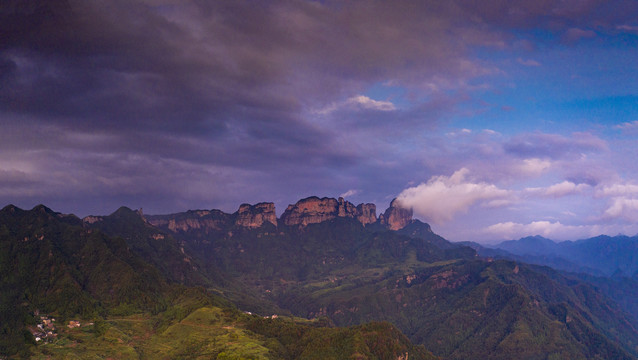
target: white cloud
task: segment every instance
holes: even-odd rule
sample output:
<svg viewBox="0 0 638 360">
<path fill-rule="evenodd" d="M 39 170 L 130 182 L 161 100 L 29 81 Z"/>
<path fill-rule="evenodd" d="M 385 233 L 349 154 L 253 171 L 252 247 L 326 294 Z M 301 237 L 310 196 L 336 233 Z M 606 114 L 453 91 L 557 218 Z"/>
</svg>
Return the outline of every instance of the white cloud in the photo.
<svg viewBox="0 0 638 360">
<path fill-rule="evenodd" d="M 626 25 L 619 25 L 615 28 L 626 32 L 637 33 L 638 33 L 638 26 Z"/>
<path fill-rule="evenodd" d="M 557 198 L 572 194 L 580 193 L 592 186 L 585 184 L 576 184 L 572 182 L 568 181 L 563 181 L 563 182 L 556 184 L 550 186 L 545 188 L 527 188 L 524 190 L 528 193 L 544 196 Z"/>
<path fill-rule="evenodd" d="M 569 28 L 565 33 L 563 37 L 564 40 L 568 42 L 576 42 L 583 38 L 587 39 L 588 38 L 592 38 L 596 36 L 595 32 L 591 30 L 585 30 L 578 28 Z"/>
<path fill-rule="evenodd" d="M 359 190 L 353 189 L 351 189 L 339 195 L 339 197 L 340 197 L 347 198 L 345 197 L 353 196 L 359 193 Z"/>
<path fill-rule="evenodd" d="M 555 240 L 566 240 L 570 239 L 574 240 L 579 238 L 593 236 L 593 232 L 598 228 L 592 226 L 578 225 L 579 226 L 569 225 L 564 225 L 558 221 L 554 222 L 544 221 L 536 221 L 526 224 L 511 222 L 504 222 L 495 224 L 483 229 L 483 233 L 493 236 L 497 239 L 517 239 L 522 237 L 540 235 Z"/>
<path fill-rule="evenodd" d="M 363 95 L 358 95 L 348 99 L 346 103 L 349 104 L 354 104 L 359 106 L 365 109 L 381 111 L 392 111 L 397 109 L 392 102 L 388 101 L 383 101 L 375 100 Z"/>
<path fill-rule="evenodd" d="M 399 194 L 398 199 L 404 206 L 412 208 L 416 214 L 424 217 L 427 221 L 439 224 L 451 220 L 458 212 L 467 212 L 472 205 L 480 203 L 487 206 L 506 205 L 512 196 L 510 191 L 501 189 L 494 185 L 483 182 L 474 183 L 465 180 L 470 170 L 462 168 L 450 176 L 434 176 L 427 182 L 404 190 Z"/>
<path fill-rule="evenodd" d="M 638 130 L 638 120 L 630 122 L 625 122 L 618 125 L 614 126 L 614 128 L 623 130 L 624 131 L 633 131 Z"/>
<path fill-rule="evenodd" d="M 609 198 L 609 205 L 602 215 L 602 219 L 623 219 L 630 222 L 638 222 L 638 184 L 627 182 L 625 183 L 618 183 L 606 185 L 599 185 L 596 190 L 595 196 L 601 198 Z"/>
<path fill-rule="evenodd" d="M 397 110 L 395 106 L 391 101 L 374 100 L 364 95 L 357 95 L 347 99 L 347 100 L 330 104 L 322 109 L 313 112 L 324 116 L 325 115 L 341 109 L 359 110 L 359 109 L 379 111 L 384 111 L 384 112 Z"/>
<path fill-rule="evenodd" d="M 448 136 L 454 137 L 462 135 L 468 135 L 472 133 L 472 130 L 465 128 L 461 129 L 460 130 L 447 133 Z"/>
<path fill-rule="evenodd" d="M 596 192 L 596 196 L 612 196 L 610 197 L 618 196 L 622 197 L 623 196 L 638 195 L 638 184 L 626 183 L 622 184 L 615 184 L 599 187 Z"/>
<path fill-rule="evenodd" d="M 638 222 L 638 199 L 632 198 L 619 197 L 613 199 L 611 204 L 604 213 L 602 217 L 611 218 L 621 218 L 633 222 Z"/>
<path fill-rule="evenodd" d="M 498 199 L 492 200 L 483 204 L 484 207 L 489 208 L 503 207 L 511 205 L 515 203 L 514 199 L 512 198 L 508 198 L 506 199 Z"/>
<path fill-rule="evenodd" d="M 530 159 L 524 159 L 522 163 L 518 164 L 517 168 L 522 174 L 532 176 L 539 176 L 551 168 L 552 162 L 548 160 L 544 160 L 536 158 L 532 158 Z"/>
<path fill-rule="evenodd" d="M 518 57 L 517 62 L 525 66 L 534 67 L 538 67 L 542 65 L 537 61 L 530 59 L 525 59 L 519 58 Z"/>
</svg>

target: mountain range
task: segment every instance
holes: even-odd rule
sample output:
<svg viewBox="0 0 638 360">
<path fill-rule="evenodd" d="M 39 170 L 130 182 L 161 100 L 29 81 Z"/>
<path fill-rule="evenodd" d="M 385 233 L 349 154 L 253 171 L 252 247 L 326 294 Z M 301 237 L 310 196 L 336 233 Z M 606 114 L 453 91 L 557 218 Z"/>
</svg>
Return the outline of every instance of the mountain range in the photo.
<svg viewBox="0 0 638 360">
<path fill-rule="evenodd" d="M 619 304 L 628 313 L 633 317 L 633 321 L 638 322 L 638 304 L 635 300 L 638 296 L 638 236 L 629 237 L 624 235 L 610 236 L 601 235 L 595 237 L 574 241 L 556 242 L 540 236 L 525 237 L 518 240 L 505 241 L 489 247 L 475 243 L 467 242 L 462 244 L 472 247 L 480 256 L 497 259 L 506 259 L 533 264 L 548 266 L 590 283 Z"/>
<path fill-rule="evenodd" d="M 592 275 L 632 277 L 638 275 L 638 236 L 631 237 L 622 235 L 612 237 L 604 235 L 575 241 L 555 242 L 540 236 L 526 237 L 521 239 L 502 242 L 488 248 L 503 250 L 510 254 L 525 257 L 527 262 L 537 263 L 554 267 L 563 270 L 588 273 Z M 487 254 L 486 246 L 480 252 Z"/>
<path fill-rule="evenodd" d="M 83 219 L 55 212 L 43 206 L 26 211 L 10 205 L 0 211 L 0 269 L 3 275 L 0 314 L 10 320 L 2 324 L 0 350 L 6 354 L 43 355 L 64 358 L 86 351 L 96 356 L 170 358 L 182 353 L 194 358 L 360 358 L 397 359 L 429 358 L 462 359 L 634 359 L 638 357 L 638 329 L 626 303 L 632 301 L 602 286 L 602 277 L 577 275 L 512 259 L 500 258 L 482 252 L 506 251 L 448 242 L 395 201 L 377 217 L 375 204 L 354 205 L 344 199 L 309 197 L 289 206 L 278 219 L 273 203 L 243 204 L 232 215 L 218 210 L 194 210 L 170 215 L 148 215 L 124 207 L 107 216 L 88 216 Z M 35 310 L 67 320 L 76 317 L 104 326 L 82 333 L 64 332 L 51 344 L 33 346 L 29 331 Z"/>
</svg>

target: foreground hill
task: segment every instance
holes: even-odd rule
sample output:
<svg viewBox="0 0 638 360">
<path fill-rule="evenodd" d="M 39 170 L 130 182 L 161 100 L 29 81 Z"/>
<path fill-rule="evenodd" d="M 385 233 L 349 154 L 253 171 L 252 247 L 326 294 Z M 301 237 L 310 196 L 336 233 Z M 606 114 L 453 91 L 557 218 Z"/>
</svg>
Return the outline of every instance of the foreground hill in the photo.
<svg viewBox="0 0 638 360">
<path fill-rule="evenodd" d="M 596 288 L 578 279 L 567 278 L 555 271 L 507 261 L 488 261 L 477 258 L 475 250 L 450 243 L 433 233 L 428 225 L 412 219 L 410 213 L 395 202 L 379 217 L 343 200 L 311 197 L 289 206 L 279 220 L 274 215 L 274 206 L 270 204 L 244 205 L 234 214 L 202 210 L 177 214 L 147 217 L 149 222 L 174 235 L 193 256 L 216 267 L 253 289 L 262 302 L 272 302 L 298 316 L 309 318 L 327 316 L 340 326 L 352 325 L 381 320 L 393 323 L 416 343 L 423 344 L 437 355 L 455 359 L 555 358 L 568 359 L 633 359 L 638 353 L 638 332 L 620 307 Z"/>
<path fill-rule="evenodd" d="M 55 313 L 63 319 L 73 316 L 92 318 L 111 312 L 124 312 L 134 309 L 159 309 L 163 307 L 170 291 L 168 284 L 156 269 L 131 252 L 124 241 L 83 227 L 81 219 L 56 213 L 43 206 L 38 206 L 28 212 L 13 206 L 8 206 L 0 211 L 0 269 L 2 289 L 0 293 L 0 316 L 2 320 L 2 350 L 6 352 L 25 341 L 24 325 L 29 323 L 29 314 L 36 310 L 46 313 Z"/>
<path fill-rule="evenodd" d="M 12 205 L 0 210 L 0 348 L 1 356 L 67 359 L 72 358 L 206 358 L 304 359 L 327 358 L 430 359 L 435 358 L 422 347 L 416 347 L 390 323 L 373 323 L 347 328 L 336 328 L 328 321 L 310 321 L 292 318 L 266 319 L 260 316 L 241 313 L 225 300 L 206 291 L 201 287 L 186 286 L 180 283 L 214 283 L 217 278 L 204 276 L 193 259 L 165 240 L 172 238 L 143 222 L 131 221 L 131 210 L 121 209 L 109 217 L 82 220 L 72 215 L 59 214 L 41 205 L 27 212 Z M 121 234 L 112 237 L 103 231 Z M 180 261 L 193 266 L 184 267 Z"/>
<path fill-rule="evenodd" d="M 78 217 L 56 213 L 41 205 L 28 212 L 9 205 L 0 211 L 0 268 L 2 272 L 0 352 L 58 358 L 184 358 L 377 358 L 382 359 L 433 358 L 425 349 L 449 359 L 636 359 L 638 352 L 638 333 L 626 313 L 597 287 L 547 268 L 503 260 L 491 261 L 480 259 L 472 248 L 447 242 L 394 201 L 378 218 L 373 204 L 355 206 L 344 200 L 312 197 L 289 206 L 280 218 L 275 217 L 273 204 L 242 205 L 233 215 L 215 209 L 149 217 L 125 207 L 108 216 Z M 68 331 L 61 325 L 50 344 L 33 347 L 36 322 L 35 309 L 63 324 L 74 318 L 93 325 Z M 234 305 L 262 315 L 250 315 L 236 309 Z M 280 317 L 264 319 L 272 309 Z"/>
<path fill-rule="evenodd" d="M 156 323 L 161 320 L 161 315 L 155 316 L 141 314 L 109 318 L 106 322 L 100 336 L 96 336 L 93 327 L 61 330 L 61 340 L 37 347 L 34 351 L 33 358 L 67 359 L 71 358 L 162 359 L 405 359 L 429 360 L 436 358 L 421 346 L 413 346 L 408 339 L 389 323 L 373 323 L 347 328 L 332 327 L 318 321 L 310 321 L 287 317 L 271 319 L 242 313 L 236 310 L 205 305 L 196 308 L 182 319 L 158 328 Z"/>
</svg>

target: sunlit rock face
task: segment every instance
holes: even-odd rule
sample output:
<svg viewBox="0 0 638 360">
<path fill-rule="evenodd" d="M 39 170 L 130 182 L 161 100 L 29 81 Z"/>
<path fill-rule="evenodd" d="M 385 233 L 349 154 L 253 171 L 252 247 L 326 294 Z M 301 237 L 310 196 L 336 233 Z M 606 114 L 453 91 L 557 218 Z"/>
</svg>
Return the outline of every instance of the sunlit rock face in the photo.
<svg viewBox="0 0 638 360">
<path fill-rule="evenodd" d="M 92 224 L 103 220 L 103 217 L 99 216 L 87 216 L 82 219 L 85 222 L 89 224 Z"/>
<path fill-rule="evenodd" d="M 185 232 L 193 230 L 205 233 L 224 230 L 234 226 L 254 229 L 271 224 L 275 226 L 282 224 L 290 226 L 305 226 L 322 222 L 337 218 L 350 218 L 355 219 L 365 226 L 371 224 L 377 223 L 376 205 L 371 203 L 363 203 L 356 206 L 342 198 L 320 198 L 313 196 L 299 201 L 295 204 L 289 205 L 278 221 L 274 203 L 270 202 L 259 203 L 254 205 L 248 204 L 242 204 L 234 214 L 228 214 L 218 210 L 193 210 L 178 214 L 150 216 L 148 220 L 152 225 L 166 228 L 173 232 Z M 392 215 L 392 224 L 401 220 L 396 220 L 397 215 Z M 409 216 L 411 220 L 411 211 Z"/>
<path fill-rule="evenodd" d="M 218 210 L 195 210 L 179 214 L 152 216 L 148 217 L 149 223 L 155 226 L 164 227 L 173 232 L 186 232 L 192 230 L 198 230 L 207 233 L 211 231 L 215 231 L 220 230 L 226 227 L 231 217 L 230 215 Z"/>
<path fill-rule="evenodd" d="M 216 221 L 212 219 L 200 219 L 195 218 L 191 219 L 183 219 L 179 220 L 173 219 L 169 220 L 168 227 L 171 231 L 175 232 L 180 231 L 185 232 L 192 229 L 213 230 L 211 229 L 217 230 L 221 229 L 221 225 L 219 221 Z"/>
<path fill-rule="evenodd" d="M 274 203 L 263 203 L 259 203 L 255 205 L 246 204 L 242 204 L 239 209 L 235 214 L 235 225 L 250 228 L 256 228 L 260 227 L 265 223 L 270 223 L 277 226 L 277 220 Z"/>
<path fill-rule="evenodd" d="M 389 208 L 385 212 L 379 216 L 379 220 L 381 224 L 387 227 L 392 230 L 397 230 L 401 229 L 412 222 L 413 211 L 410 209 L 402 207 L 401 203 L 395 198 L 391 203 Z"/>
<path fill-rule="evenodd" d="M 361 204 L 356 206 L 342 198 L 337 199 L 331 198 L 326 198 L 310 197 L 302 200 L 293 205 L 289 205 L 281 217 L 281 221 L 286 225 L 290 226 L 295 225 L 305 226 L 309 224 L 319 223 L 339 217 L 344 217 L 355 218 L 364 225 L 376 222 L 376 206 L 373 204 Z"/>
<path fill-rule="evenodd" d="M 305 226 L 309 224 L 318 223 L 332 219 L 338 216 L 339 212 L 339 202 L 333 198 L 328 198 L 308 197 L 310 198 L 302 199 L 293 205 L 289 205 L 281 217 L 282 222 L 287 226 L 298 225 Z M 341 211 L 345 213 L 345 208 Z"/>
<path fill-rule="evenodd" d="M 363 204 L 364 203 L 357 205 L 357 219 L 364 225 L 365 225 L 377 222 L 376 211 L 376 205 L 371 203 Z"/>
</svg>

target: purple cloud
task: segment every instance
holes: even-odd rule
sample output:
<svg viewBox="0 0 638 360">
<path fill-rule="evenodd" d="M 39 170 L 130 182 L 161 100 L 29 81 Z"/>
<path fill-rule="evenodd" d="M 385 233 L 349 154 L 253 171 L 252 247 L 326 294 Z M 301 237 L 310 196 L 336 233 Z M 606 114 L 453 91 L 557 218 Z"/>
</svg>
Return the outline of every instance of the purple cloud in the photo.
<svg viewBox="0 0 638 360">
<path fill-rule="evenodd" d="M 504 148 L 506 152 L 522 157 L 539 157 L 555 159 L 561 158 L 567 156 L 577 156 L 583 152 L 595 152 L 607 150 L 607 145 L 605 141 L 596 136 L 589 133 L 575 133 L 571 138 L 556 134 L 539 133 L 519 135 L 511 139 L 508 143 L 504 144 Z"/>
<path fill-rule="evenodd" d="M 482 203 L 487 207 L 509 205 L 512 201 L 512 193 L 508 191 L 484 182 L 473 182 L 468 179 L 469 170 L 464 168 L 455 172 L 450 176 L 439 176 L 433 177 L 426 183 L 405 189 L 398 195 L 397 199 L 402 206 L 410 208 L 419 216 L 432 223 L 439 224 L 452 220 L 455 214 L 461 212 L 467 212 L 470 207 L 478 203 Z"/>
<path fill-rule="evenodd" d="M 150 213 L 215 207 L 232 212 L 242 202 L 276 201 L 279 210 L 305 196 L 347 194 L 352 202 L 375 202 L 382 206 L 406 189 L 414 189 L 414 198 L 434 199 L 461 194 L 444 212 L 423 209 L 419 212 L 450 226 L 481 206 L 492 206 L 489 212 L 504 218 L 510 196 L 528 188 L 542 189 L 544 196 L 521 196 L 516 200 L 541 203 L 546 195 L 580 201 L 587 192 L 578 187 L 620 183 L 638 173 L 627 160 L 615 160 L 617 141 L 603 129 L 618 127 L 630 136 L 633 105 L 613 106 L 621 116 L 608 121 L 596 109 L 547 117 L 566 120 L 571 126 L 553 128 L 532 118 L 543 109 L 565 108 L 556 83 L 566 79 L 544 78 L 558 63 L 546 51 L 568 55 L 568 68 L 585 81 L 568 84 L 588 84 L 590 98 L 610 98 L 594 65 L 607 69 L 618 63 L 597 63 L 583 69 L 577 61 L 587 56 L 594 41 L 567 42 L 595 34 L 598 39 L 631 43 L 638 5 L 624 1 L 483 1 L 314 2 L 310 1 L 233 2 L 73 1 L 7 0 L 0 10 L 0 86 L 0 200 L 28 207 L 43 202 L 59 211 L 107 213 L 120 206 L 143 207 Z M 528 217 L 485 220 L 474 228 L 511 221 L 522 225 L 545 220 Z M 596 198 L 602 205 L 592 211 L 600 215 L 613 205 L 612 195 Z M 455 183 L 449 175 L 465 167 L 471 176 Z M 633 68 L 625 66 L 617 79 L 632 79 Z M 628 80 L 617 90 L 631 94 L 633 81 Z M 529 99 L 548 88 L 547 101 Z"/>
</svg>

